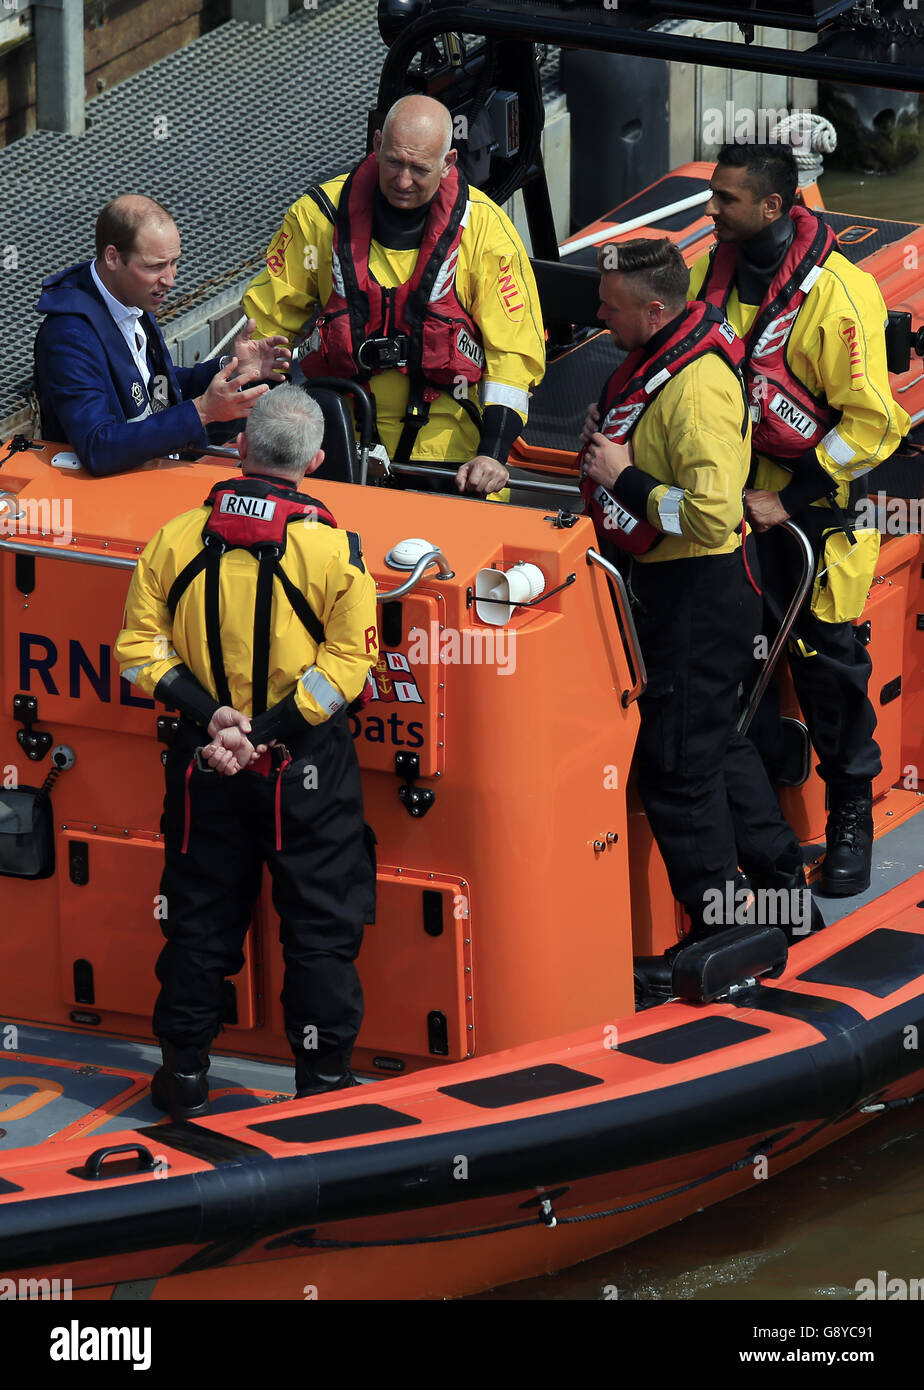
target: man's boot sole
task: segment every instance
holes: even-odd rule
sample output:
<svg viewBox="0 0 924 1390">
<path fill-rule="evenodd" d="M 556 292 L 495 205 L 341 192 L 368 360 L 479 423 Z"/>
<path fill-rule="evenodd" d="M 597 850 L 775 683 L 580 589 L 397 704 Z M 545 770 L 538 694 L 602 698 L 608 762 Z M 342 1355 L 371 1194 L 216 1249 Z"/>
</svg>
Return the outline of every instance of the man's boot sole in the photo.
<svg viewBox="0 0 924 1390">
<path fill-rule="evenodd" d="M 209 1113 L 209 1101 L 208 1097 L 196 1107 L 171 1107 L 169 1103 L 165 1102 L 152 1082 L 150 1093 L 152 1103 L 157 1109 L 166 1114 L 176 1121 L 198 1118 Z"/>
<path fill-rule="evenodd" d="M 865 880 L 858 879 L 852 880 L 842 880 L 829 883 L 822 877 L 817 889 L 819 896 L 832 897 L 849 897 L 864 892 L 870 887 L 871 875 L 867 875 Z"/>
</svg>

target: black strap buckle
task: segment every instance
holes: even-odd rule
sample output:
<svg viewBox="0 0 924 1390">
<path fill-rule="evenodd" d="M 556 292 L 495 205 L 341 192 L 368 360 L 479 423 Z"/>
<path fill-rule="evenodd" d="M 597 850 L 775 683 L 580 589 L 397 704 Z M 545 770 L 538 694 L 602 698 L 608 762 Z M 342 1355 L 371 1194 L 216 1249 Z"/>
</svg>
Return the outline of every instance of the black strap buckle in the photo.
<svg viewBox="0 0 924 1390">
<path fill-rule="evenodd" d="M 217 770 L 213 768 L 202 758 L 203 750 L 203 746 L 199 746 L 195 748 L 193 756 L 196 764 L 196 769 L 201 772 L 213 773 Z"/>
<path fill-rule="evenodd" d="M 364 371 L 373 372 L 394 368 L 406 367 L 408 360 L 409 340 L 407 334 L 399 334 L 392 337 L 370 337 L 358 346 L 356 354 L 357 365 Z"/>
</svg>

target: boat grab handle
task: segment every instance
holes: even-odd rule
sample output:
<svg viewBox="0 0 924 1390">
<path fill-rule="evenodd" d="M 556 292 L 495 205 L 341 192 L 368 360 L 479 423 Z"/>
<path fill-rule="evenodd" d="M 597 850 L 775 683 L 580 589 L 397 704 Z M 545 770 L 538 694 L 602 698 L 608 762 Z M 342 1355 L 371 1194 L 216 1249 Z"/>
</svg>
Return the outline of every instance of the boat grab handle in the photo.
<svg viewBox="0 0 924 1390">
<path fill-rule="evenodd" d="M 617 613 L 624 650 L 634 677 L 633 685 L 621 693 L 621 704 L 626 708 L 643 694 L 647 685 L 647 674 L 643 657 L 630 607 L 628 595 L 624 579 L 616 568 L 592 547 L 586 553 L 587 564 L 597 564 L 614 583 L 615 589 Z"/>
<path fill-rule="evenodd" d="M 134 570 L 137 565 L 137 560 L 111 555 L 103 555 L 90 552 L 37 545 L 19 541 L 0 539 L 0 549 L 38 557 L 76 561 L 102 566 Z M 393 590 L 376 592 L 378 602 L 402 597 L 411 591 L 421 579 L 426 568 L 435 563 L 439 566 L 439 573 L 436 577 L 442 579 L 454 578 L 455 574 L 440 549 L 433 549 L 420 558 L 407 580 Z"/>
<path fill-rule="evenodd" d="M 803 568 L 801 578 L 751 695 L 747 705 L 738 722 L 738 732 L 746 734 L 756 712 L 758 705 L 768 686 L 781 652 L 812 582 L 814 573 L 814 553 L 805 533 L 790 520 L 780 524 L 781 529 L 788 531 L 799 544 L 802 554 Z"/>
<path fill-rule="evenodd" d="M 439 576 L 433 576 L 442 579 L 452 579 L 455 575 L 441 550 L 434 548 L 421 556 L 407 580 L 393 590 L 382 591 L 376 590 L 377 603 L 402 597 L 411 591 L 419 582 L 427 568 L 434 563 L 439 566 Z"/>
<path fill-rule="evenodd" d="M 110 1156 L 116 1154 L 129 1152 L 138 1154 L 137 1172 L 148 1172 L 155 1171 L 158 1165 L 146 1146 L 139 1144 L 125 1144 L 116 1146 L 111 1146 L 98 1149 L 87 1158 L 85 1170 L 85 1177 L 91 1180 L 99 1180 L 105 1177 L 102 1168 L 103 1161 Z"/>
</svg>

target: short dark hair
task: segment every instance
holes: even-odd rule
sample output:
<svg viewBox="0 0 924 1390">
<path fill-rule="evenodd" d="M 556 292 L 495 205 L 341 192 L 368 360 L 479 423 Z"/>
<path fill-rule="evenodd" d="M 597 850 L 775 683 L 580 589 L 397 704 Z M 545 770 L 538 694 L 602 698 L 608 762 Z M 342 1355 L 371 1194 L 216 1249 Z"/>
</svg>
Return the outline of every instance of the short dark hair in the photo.
<svg viewBox="0 0 924 1390">
<path fill-rule="evenodd" d="M 107 245 L 113 245 L 123 258 L 134 250 L 139 228 L 149 220 L 172 222 L 172 216 L 162 204 L 146 196 L 122 195 L 106 204 L 97 218 L 95 229 L 95 242 L 97 259 L 102 260 Z"/>
<path fill-rule="evenodd" d="M 639 238 L 631 241 L 605 244 L 599 248 L 597 259 L 600 274 L 615 273 L 631 275 L 639 294 L 662 300 L 667 307 L 685 302 L 689 285 L 689 271 L 679 250 L 669 238 Z"/>
<path fill-rule="evenodd" d="M 725 144 L 720 149 L 717 158 L 717 165 L 746 168 L 747 172 L 747 183 L 759 200 L 777 193 L 782 199 L 782 213 L 789 213 L 794 203 L 798 182 L 798 168 L 791 146 L 787 143 L 753 143 Z"/>
</svg>

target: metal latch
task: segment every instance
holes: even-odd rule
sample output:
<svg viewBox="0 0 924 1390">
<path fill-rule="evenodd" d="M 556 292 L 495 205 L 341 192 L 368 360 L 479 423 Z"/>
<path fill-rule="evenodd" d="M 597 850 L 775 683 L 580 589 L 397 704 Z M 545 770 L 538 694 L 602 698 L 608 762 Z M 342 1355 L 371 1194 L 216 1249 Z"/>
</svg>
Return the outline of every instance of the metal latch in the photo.
<svg viewBox="0 0 924 1390">
<path fill-rule="evenodd" d="M 39 719 L 37 697 L 23 694 L 16 694 L 13 701 L 13 719 L 21 722 L 24 727 L 17 731 L 17 739 L 29 759 L 35 761 L 41 760 L 49 751 L 53 742 L 53 735 L 49 732 L 34 731 L 33 725 Z"/>
<path fill-rule="evenodd" d="M 433 790 L 413 785 L 420 774 L 420 760 L 418 754 L 407 751 L 400 751 L 395 754 L 395 770 L 397 775 L 406 779 L 403 785 L 398 788 L 398 797 L 412 816 L 421 817 L 427 813 L 434 803 L 435 795 Z"/>
</svg>

